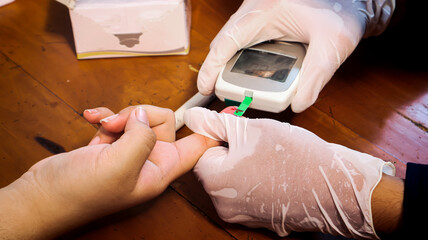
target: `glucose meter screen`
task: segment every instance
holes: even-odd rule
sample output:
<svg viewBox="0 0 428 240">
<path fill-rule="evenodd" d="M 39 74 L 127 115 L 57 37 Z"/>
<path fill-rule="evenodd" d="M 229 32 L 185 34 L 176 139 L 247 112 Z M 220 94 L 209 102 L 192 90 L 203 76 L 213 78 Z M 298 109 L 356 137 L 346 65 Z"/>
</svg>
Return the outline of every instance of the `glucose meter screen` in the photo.
<svg viewBox="0 0 428 240">
<path fill-rule="evenodd" d="M 231 71 L 237 73 L 273 80 L 279 82 L 285 82 L 290 71 L 296 61 L 296 58 L 288 56 L 261 51 L 250 49 L 246 49 L 241 54 L 233 67 Z"/>
</svg>

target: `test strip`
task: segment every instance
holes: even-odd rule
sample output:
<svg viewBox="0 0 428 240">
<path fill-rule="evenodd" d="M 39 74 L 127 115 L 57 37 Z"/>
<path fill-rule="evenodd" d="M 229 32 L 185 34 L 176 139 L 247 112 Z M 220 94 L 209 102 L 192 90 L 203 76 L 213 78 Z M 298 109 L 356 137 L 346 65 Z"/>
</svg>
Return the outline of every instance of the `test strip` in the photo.
<svg viewBox="0 0 428 240">
<path fill-rule="evenodd" d="M 254 98 L 250 97 L 246 96 L 242 103 L 240 104 L 238 108 L 234 113 L 235 116 L 243 116 L 243 115 L 245 112 L 249 107 L 253 99 Z"/>
</svg>

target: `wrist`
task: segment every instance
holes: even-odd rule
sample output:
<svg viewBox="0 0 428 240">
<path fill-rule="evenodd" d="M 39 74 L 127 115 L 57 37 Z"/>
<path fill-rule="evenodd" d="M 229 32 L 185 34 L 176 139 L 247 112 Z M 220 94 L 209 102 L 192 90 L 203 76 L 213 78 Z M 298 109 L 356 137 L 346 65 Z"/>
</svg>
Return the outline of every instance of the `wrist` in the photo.
<svg viewBox="0 0 428 240">
<path fill-rule="evenodd" d="M 371 202 L 372 206 L 373 223 L 376 231 L 381 235 L 386 234 L 388 235 L 397 232 L 400 228 L 402 224 L 403 209 L 404 187 L 404 183 L 402 179 L 383 174 L 382 178 L 377 187 L 374 189 Z"/>
<path fill-rule="evenodd" d="M 32 185 L 26 178 L 26 172 L 24 175 L 9 185 L 1 189 L 0 190 L 0 238 L 11 239 L 38 239 L 42 237 L 41 234 L 43 230 L 43 226 L 42 222 L 44 222 L 41 215 L 42 211 L 38 206 L 40 201 L 37 196 L 36 191 L 30 186 Z"/>
</svg>

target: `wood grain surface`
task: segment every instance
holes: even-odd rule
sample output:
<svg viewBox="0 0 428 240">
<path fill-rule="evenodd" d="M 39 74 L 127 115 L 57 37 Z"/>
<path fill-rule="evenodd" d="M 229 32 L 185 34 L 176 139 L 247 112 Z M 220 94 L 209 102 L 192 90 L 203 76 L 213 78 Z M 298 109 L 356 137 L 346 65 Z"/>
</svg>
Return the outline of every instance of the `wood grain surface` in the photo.
<svg viewBox="0 0 428 240">
<path fill-rule="evenodd" d="M 85 109 L 102 106 L 118 111 L 130 105 L 150 104 L 175 110 L 197 92 L 196 83 L 197 74 L 192 68 L 199 69 L 209 50 L 209 44 L 230 16 L 239 6 L 242 1 L 214 0 L 192 0 L 191 50 L 187 56 L 142 57 L 88 60 L 77 60 L 68 9 L 54 0 L 18 0 L 0 9 L 0 187 L 6 186 L 21 175 L 36 162 L 53 154 L 85 146 L 96 132 L 96 127 L 86 122 L 82 115 Z M 274 114 L 251 110 L 245 116 L 255 118 L 271 118 L 286 122 L 308 129 L 327 141 L 337 143 L 375 156 L 393 163 L 397 169 L 397 176 L 404 178 L 407 161 L 428 164 L 428 69 L 425 64 L 412 64 L 412 59 L 418 55 L 416 46 L 409 45 L 410 51 L 403 50 L 403 43 L 411 43 L 411 39 L 402 36 L 406 32 L 408 21 L 403 21 L 378 37 L 363 40 L 358 48 L 336 73 L 328 85 L 324 88 L 315 104 L 303 113 L 297 114 L 287 110 L 279 114 Z M 98 220 L 64 235 L 62 239 L 281 239 L 274 233 L 266 230 L 252 229 L 224 222 L 218 217 L 208 196 L 193 174 L 189 172 L 175 181 L 161 196 L 149 202 Z M 311 233 L 294 233 L 284 239 L 325 239 L 334 237 Z M 225 106 L 223 102 L 216 100 L 207 107 L 220 111 Z M 178 139 L 189 134 L 191 130 L 184 128 L 177 133 Z"/>
</svg>

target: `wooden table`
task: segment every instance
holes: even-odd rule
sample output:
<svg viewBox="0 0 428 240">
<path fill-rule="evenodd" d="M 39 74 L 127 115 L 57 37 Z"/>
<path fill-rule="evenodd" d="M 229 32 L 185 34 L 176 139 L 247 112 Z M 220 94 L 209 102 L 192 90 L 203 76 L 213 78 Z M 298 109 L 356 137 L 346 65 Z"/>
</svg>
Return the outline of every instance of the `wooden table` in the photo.
<svg viewBox="0 0 428 240">
<path fill-rule="evenodd" d="M 67 8 L 52 0 L 19 0 L 0 9 L 0 187 L 6 186 L 17 178 L 36 162 L 57 152 L 67 151 L 84 146 L 96 132 L 96 128 L 84 120 L 82 113 L 85 109 L 101 106 L 117 111 L 130 105 L 151 104 L 175 110 L 197 92 L 196 85 L 197 74 L 191 68 L 199 68 L 208 52 L 210 42 L 230 16 L 240 6 L 240 1 L 220 0 L 215 1 L 201 0 L 192 1 L 191 53 L 185 56 L 147 57 L 87 60 L 76 60 L 71 26 Z M 312 131 L 325 140 L 343 145 L 375 156 L 394 163 L 399 177 L 405 177 L 405 166 L 406 162 L 428 163 L 428 67 L 411 65 L 411 57 L 398 41 L 405 41 L 406 37 L 396 38 L 403 27 L 399 25 L 382 36 L 363 41 L 352 56 L 348 59 L 321 93 L 316 103 L 303 113 L 295 114 L 288 110 L 280 114 L 271 114 L 250 110 L 247 117 L 267 117 L 289 122 Z M 177 180 L 159 197 L 149 202 L 99 220 L 68 233 L 64 238 L 91 239 L 265 239 L 278 238 L 275 234 L 264 230 L 256 230 L 225 223 L 219 219 L 211 202 L 192 173 L 188 173 Z M 292 234 L 290 238 L 319 238 L 320 234 Z M 217 100 L 208 107 L 219 110 L 225 105 Z M 185 128 L 178 132 L 179 138 L 189 134 L 189 130 Z"/>
</svg>

